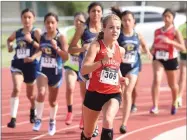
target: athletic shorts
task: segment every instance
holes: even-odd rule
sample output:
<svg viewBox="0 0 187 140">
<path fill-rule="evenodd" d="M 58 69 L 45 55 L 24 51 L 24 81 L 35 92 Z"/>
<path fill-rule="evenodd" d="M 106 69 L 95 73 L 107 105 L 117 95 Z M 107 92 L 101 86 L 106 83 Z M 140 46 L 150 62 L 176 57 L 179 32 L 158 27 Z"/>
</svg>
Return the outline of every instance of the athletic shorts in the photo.
<svg viewBox="0 0 187 140">
<path fill-rule="evenodd" d="M 79 56 L 71 55 L 69 53 L 69 58 L 64 64 L 64 69 L 70 69 L 76 72 L 79 71 L 79 64 L 80 66 L 79 62 L 79 58 L 80 60 Z"/>
<path fill-rule="evenodd" d="M 79 70 L 78 74 L 80 79 L 78 80 L 84 82 L 85 82 L 89 80 L 89 75 L 88 74 L 84 75 L 83 76 Z"/>
<path fill-rule="evenodd" d="M 66 67 L 63 68 L 66 70 L 70 70 L 74 71 L 77 75 L 77 81 L 82 81 L 82 80 L 79 74 L 79 71 L 76 71 L 71 68 L 66 66 Z"/>
<path fill-rule="evenodd" d="M 87 89 L 84 101 L 83 105 L 84 103 L 84 107 L 85 106 L 92 110 L 97 111 L 101 111 L 104 104 L 109 101 L 109 100 L 114 98 L 115 99 L 119 102 L 119 107 L 121 103 L 121 95 L 120 93 L 106 94 L 102 94 L 95 91 L 88 91 Z"/>
<path fill-rule="evenodd" d="M 137 62 L 133 64 L 121 63 L 120 65 L 120 69 L 123 77 L 124 77 L 129 74 L 136 75 L 138 75 L 141 70 L 141 61 L 140 58 L 138 62 L 137 60 Z"/>
<path fill-rule="evenodd" d="M 180 52 L 180 60 L 187 60 L 187 53 L 184 53 Z"/>
<path fill-rule="evenodd" d="M 54 68 L 42 68 L 42 69 L 39 73 L 39 75 L 45 75 L 48 79 L 48 85 L 52 87 L 56 87 L 57 88 L 61 86 L 62 82 L 62 77 L 63 73 L 62 75 L 62 69 L 58 70 L 59 71 L 57 75 Z"/>
<path fill-rule="evenodd" d="M 24 82 L 28 84 L 31 83 L 33 83 L 37 77 L 38 75 L 37 73 L 39 66 L 38 62 L 34 61 L 36 62 L 28 63 L 23 63 L 25 62 L 21 59 L 22 60 L 15 59 L 17 60 L 12 60 L 11 65 L 11 72 L 14 73 L 19 73 L 23 74 Z"/>
<path fill-rule="evenodd" d="M 157 60 L 158 61 L 163 65 L 165 70 L 177 70 L 179 68 L 178 59 L 176 58 L 172 59 L 166 60 Z M 154 62 L 156 60 L 155 57 L 154 55 L 153 60 Z"/>
</svg>

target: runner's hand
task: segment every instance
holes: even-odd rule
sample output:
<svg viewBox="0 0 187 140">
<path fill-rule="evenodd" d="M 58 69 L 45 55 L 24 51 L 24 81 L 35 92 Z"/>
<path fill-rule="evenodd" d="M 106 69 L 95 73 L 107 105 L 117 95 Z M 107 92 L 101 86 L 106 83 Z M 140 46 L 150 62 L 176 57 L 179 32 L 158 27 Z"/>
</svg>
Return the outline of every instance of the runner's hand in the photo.
<svg viewBox="0 0 187 140">
<path fill-rule="evenodd" d="M 24 37 L 27 42 L 31 43 L 33 40 L 31 37 L 31 34 L 30 33 L 26 33 Z"/>
<path fill-rule="evenodd" d="M 109 52 L 108 52 L 107 53 L 102 60 L 103 65 L 105 65 L 111 58 L 112 60 L 113 54 Z"/>
<path fill-rule="evenodd" d="M 29 63 L 34 61 L 35 60 L 31 57 L 27 57 L 25 58 L 24 59 L 24 63 Z"/>
<path fill-rule="evenodd" d="M 8 47 L 8 52 L 13 52 L 13 43 L 11 42 Z"/>
<path fill-rule="evenodd" d="M 121 77 L 120 80 L 120 84 L 122 84 L 126 86 L 129 84 L 129 79 L 125 77 Z"/>
<path fill-rule="evenodd" d="M 51 40 L 52 48 L 56 50 L 57 48 L 57 41 L 53 39 Z"/>
</svg>

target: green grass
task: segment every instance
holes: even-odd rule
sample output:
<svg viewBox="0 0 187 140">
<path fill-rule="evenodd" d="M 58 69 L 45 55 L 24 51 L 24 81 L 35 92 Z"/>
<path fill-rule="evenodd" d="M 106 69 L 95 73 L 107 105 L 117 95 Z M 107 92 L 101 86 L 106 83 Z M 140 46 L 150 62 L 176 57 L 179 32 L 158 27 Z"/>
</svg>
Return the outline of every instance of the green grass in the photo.
<svg viewBox="0 0 187 140">
<path fill-rule="evenodd" d="M 1 50 L 1 55 L 2 65 L 3 69 L 5 67 L 10 67 L 11 63 L 11 61 L 15 52 L 9 53 L 7 49 L 8 48 L 4 48 L 2 49 Z"/>
<path fill-rule="evenodd" d="M 70 43 L 73 36 L 75 32 L 75 28 L 72 28 L 68 30 L 67 33 L 67 37 L 68 43 Z"/>
<path fill-rule="evenodd" d="M 1 61 L 2 67 L 10 67 L 11 61 L 13 57 L 14 53 L 15 52 L 9 53 L 8 54 L 8 50 L 6 46 L 6 41 L 8 37 L 10 34 L 2 34 L 1 39 L 2 43 L 1 41 Z"/>
<path fill-rule="evenodd" d="M 2 42 L 2 46 L 0 47 L 5 48 L 6 46 L 6 41 L 8 37 L 10 34 L 2 34 L 1 40 Z"/>
<path fill-rule="evenodd" d="M 141 59 L 143 64 L 147 63 L 151 63 L 152 61 L 148 59 L 147 55 L 145 54 L 141 54 Z"/>
</svg>

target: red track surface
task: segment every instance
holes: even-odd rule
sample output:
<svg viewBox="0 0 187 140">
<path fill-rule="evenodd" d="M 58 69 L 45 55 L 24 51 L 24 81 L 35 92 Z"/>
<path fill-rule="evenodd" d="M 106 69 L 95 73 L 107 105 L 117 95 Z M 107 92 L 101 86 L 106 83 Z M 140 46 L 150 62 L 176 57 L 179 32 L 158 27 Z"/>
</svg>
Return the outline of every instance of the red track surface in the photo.
<svg viewBox="0 0 187 140">
<path fill-rule="evenodd" d="M 74 94 L 74 104 L 73 108 L 74 118 L 73 123 L 69 126 L 65 125 L 64 121 L 65 119 L 65 115 L 67 111 L 66 107 L 65 94 L 65 81 L 60 90 L 58 98 L 59 104 L 59 109 L 57 115 L 57 132 L 53 137 L 49 136 L 47 132 L 48 128 L 49 106 L 47 101 L 48 97 L 46 99 L 45 104 L 45 108 L 43 116 L 43 121 L 41 129 L 39 132 L 32 132 L 32 124 L 29 123 L 29 111 L 30 105 L 26 97 L 24 84 L 22 90 L 20 97 L 20 101 L 18 113 L 17 118 L 17 125 L 15 129 L 11 129 L 6 127 L 7 122 L 9 122 L 10 118 L 9 114 L 10 110 L 9 106 L 10 97 L 12 90 L 12 86 L 11 77 L 9 69 L 2 69 L 2 139 L 12 140 L 13 139 L 19 140 L 26 139 L 34 139 L 73 140 L 79 140 L 81 131 L 79 128 L 79 124 L 81 113 L 81 99 L 79 91 L 79 85 L 77 84 Z M 142 71 L 140 75 L 140 80 L 138 86 L 138 96 L 137 100 L 138 112 L 132 114 L 129 120 L 128 125 L 128 133 L 124 135 L 119 134 L 119 129 L 121 122 L 121 111 L 119 111 L 117 115 L 115 120 L 114 131 L 114 138 L 117 140 L 123 139 L 130 140 L 150 140 L 160 134 L 167 131 L 181 126 L 186 125 L 186 95 L 184 96 L 183 101 L 183 108 L 180 108 L 175 116 L 170 115 L 171 101 L 171 94 L 167 84 L 165 76 L 164 75 L 160 96 L 160 102 L 159 107 L 160 111 L 159 115 L 155 116 L 149 114 L 149 111 L 152 105 L 151 95 L 152 73 L 152 68 L 150 64 L 145 64 Z M 102 126 L 102 114 L 99 123 L 99 130 L 101 133 Z M 99 140 L 101 136 L 97 136 L 94 140 Z M 35 92 L 37 93 L 36 87 Z"/>
</svg>

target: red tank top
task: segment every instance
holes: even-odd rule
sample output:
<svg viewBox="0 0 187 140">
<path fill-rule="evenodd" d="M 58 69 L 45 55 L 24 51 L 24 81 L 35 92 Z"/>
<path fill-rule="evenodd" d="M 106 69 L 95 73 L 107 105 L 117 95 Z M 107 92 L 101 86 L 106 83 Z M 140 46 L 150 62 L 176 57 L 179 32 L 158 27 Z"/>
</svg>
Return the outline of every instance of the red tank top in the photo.
<svg viewBox="0 0 187 140">
<path fill-rule="evenodd" d="M 178 52 L 175 47 L 171 44 L 165 43 L 162 41 L 162 37 L 167 37 L 172 40 L 175 40 L 175 27 L 173 27 L 168 30 L 164 32 L 161 27 L 155 31 L 154 47 L 154 54 L 157 60 L 158 59 L 164 59 L 166 60 L 176 58 L 178 56 Z"/>
<path fill-rule="evenodd" d="M 118 72 L 120 68 L 121 58 L 121 57 L 119 45 L 116 44 L 113 58 L 108 61 L 108 63 L 104 65 L 104 66 L 97 69 L 91 73 L 90 79 L 87 84 L 89 92 L 90 91 L 95 91 L 102 94 L 109 94 L 121 92 L 120 91 L 119 77 Z M 99 42 L 100 46 L 100 50 L 96 56 L 94 62 L 99 61 L 103 59 L 107 52 L 107 49 L 104 44 L 102 40 L 97 41 Z"/>
</svg>

